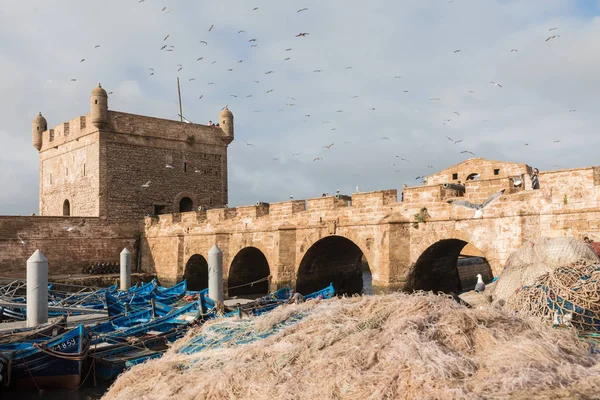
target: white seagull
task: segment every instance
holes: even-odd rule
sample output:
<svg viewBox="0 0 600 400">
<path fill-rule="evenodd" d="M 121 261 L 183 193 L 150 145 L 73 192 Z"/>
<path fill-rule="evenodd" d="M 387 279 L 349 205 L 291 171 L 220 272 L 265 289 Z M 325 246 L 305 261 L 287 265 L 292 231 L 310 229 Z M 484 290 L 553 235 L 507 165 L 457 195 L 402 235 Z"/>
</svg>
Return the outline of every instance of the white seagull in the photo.
<svg viewBox="0 0 600 400">
<path fill-rule="evenodd" d="M 484 208 L 492 202 L 501 196 L 505 191 L 505 189 L 502 189 L 491 196 L 484 202 L 481 204 L 474 204 L 465 200 L 448 200 L 447 202 L 450 204 L 458 205 L 476 210 L 475 214 L 473 218 L 475 219 L 482 218 L 483 214 L 482 213 L 483 208 Z"/>
<path fill-rule="evenodd" d="M 147 181 L 146 183 L 141 186 L 144 188 L 148 188 L 150 186 L 151 182 L 152 181 Z"/>
<path fill-rule="evenodd" d="M 494 84 L 494 85 L 499 87 L 501 88 L 504 87 L 500 84 L 496 82 L 492 81 L 489 82 L 493 84 Z"/>
<path fill-rule="evenodd" d="M 85 220 L 84 220 L 79 223 L 73 226 L 66 228 L 66 231 L 70 232 L 76 229 L 76 228 L 85 224 Z"/>
<path fill-rule="evenodd" d="M 485 285 L 482 279 L 482 275 L 481 274 L 477 274 L 477 282 L 475 286 L 475 292 L 480 293 L 484 291 L 485 289 Z"/>
</svg>

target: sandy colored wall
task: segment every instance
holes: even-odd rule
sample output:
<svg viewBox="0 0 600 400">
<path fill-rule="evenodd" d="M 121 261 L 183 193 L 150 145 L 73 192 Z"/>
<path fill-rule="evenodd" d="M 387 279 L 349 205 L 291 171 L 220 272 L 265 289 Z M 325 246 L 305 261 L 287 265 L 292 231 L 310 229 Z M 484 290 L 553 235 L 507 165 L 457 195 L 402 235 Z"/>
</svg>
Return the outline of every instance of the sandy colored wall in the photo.
<svg viewBox="0 0 600 400">
<path fill-rule="evenodd" d="M 135 246 L 138 230 L 137 223 L 129 225 L 109 225 L 97 218 L 63 217 L 24 217 L 0 216 L 0 276 L 24 277 L 26 272 L 26 260 L 38 249 L 49 259 L 50 276 L 70 274 L 80 274 L 83 268 L 93 262 L 118 262 L 120 253 L 126 246 L 132 253 L 134 265 L 137 263 Z M 84 224 L 69 233 L 66 228 L 76 225 L 85 220 Z M 18 235 L 27 243 L 22 245 Z"/>
</svg>

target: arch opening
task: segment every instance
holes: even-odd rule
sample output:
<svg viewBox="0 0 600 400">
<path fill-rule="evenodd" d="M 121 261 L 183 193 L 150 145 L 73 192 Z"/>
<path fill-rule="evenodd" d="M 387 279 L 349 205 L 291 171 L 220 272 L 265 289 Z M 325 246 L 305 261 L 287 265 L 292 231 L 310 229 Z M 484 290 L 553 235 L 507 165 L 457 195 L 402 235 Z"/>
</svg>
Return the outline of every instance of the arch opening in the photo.
<svg viewBox="0 0 600 400">
<path fill-rule="evenodd" d="M 186 212 L 193 211 L 193 200 L 188 197 L 184 197 L 180 200 L 179 205 L 179 212 Z"/>
<path fill-rule="evenodd" d="M 63 216 L 69 216 L 71 215 L 70 208 L 70 203 L 68 199 L 66 199 L 63 203 Z"/>
<path fill-rule="evenodd" d="M 228 277 L 228 297 L 239 296 L 243 296 L 249 298 L 255 298 L 263 296 L 269 293 L 269 281 L 267 280 L 251 284 L 252 283 L 268 277 L 270 274 L 270 268 L 266 256 L 258 249 L 254 247 L 247 247 L 238 252 L 234 258 L 230 267 Z"/>
<path fill-rule="evenodd" d="M 184 278 L 187 282 L 187 289 L 191 291 L 199 291 L 204 289 L 208 287 L 208 265 L 207 261 L 203 256 L 198 254 L 193 254 L 187 262 L 185 267 Z"/>
<path fill-rule="evenodd" d="M 368 295 L 372 292 L 370 267 L 362 251 L 353 241 L 340 236 L 330 236 L 319 240 L 310 247 L 302 259 L 298 271 L 296 286 L 296 290 L 303 294 L 308 294 L 324 288 L 332 282 L 337 294 L 341 295 L 345 294 L 350 295 L 363 293 Z"/>
<path fill-rule="evenodd" d="M 437 242 L 426 249 L 416 262 L 410 273 L 407 288 L 409 290 L 420 290 L 449 293 L 458 293 L 474 289 L 477 279 L 477 274 L 481 274 L 484 282 L 489 283 L 493 278 L 493 273 L 490 265 L 482 252 L 471 244 L 459 239 L 445 239 Z"/>
</svg>

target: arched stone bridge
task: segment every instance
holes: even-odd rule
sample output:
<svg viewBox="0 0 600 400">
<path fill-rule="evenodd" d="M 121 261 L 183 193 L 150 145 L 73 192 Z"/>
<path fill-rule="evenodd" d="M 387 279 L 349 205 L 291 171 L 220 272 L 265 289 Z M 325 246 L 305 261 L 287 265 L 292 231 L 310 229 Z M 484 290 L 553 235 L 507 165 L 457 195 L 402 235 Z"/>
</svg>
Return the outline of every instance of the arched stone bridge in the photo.
<svg viewBox="0 0 600 400">
<path fill-rule="evenodd" d="M 450 204 L 445 200 L 458 194 L 444 190 L 440 184 L 406 188 L 403 202 L 399 202 L 397 190 L 357 193 L 351 196 L 327 197 L 225 209 L 215 209 L 145 218 L 145 237 L 142 242 L 141 261 L 143 269 L 155 273 L 166 285 L 187 278 L 193 287 L 207 287 L 206 259 L 209 250 L 215 243 L 223 250 L 225 285 L 230 288 L 229 295 L 273 290 L 289 283 L 302 292 L 307 292 L 333 282 L 339 292 L 352 293 L 361 292 L 363 268 L 370 268 L 374 288 L 393 290 L 400 289 L 415 289 L 451 291 L 461 290 L 457 269 L 458 256 L 467 243 L 477 248 L 487 259 L 494 275 L 499 274 L 509 255 L 526 241 L 541 236 L 589 236 L 594 238 L 600 234 L 600 171 L 597 167 L 548 172 L 541 176 L 542 190 L 515 188 L 512 179 L 504 178 L 467 182 L 464 199 L 479 203 L 502 188 L 506 189 L 505 194 L 484 209 L 483 218 L 473 219 L 474 210 Z M 250 287 L 242 285 L 270 275 L 270 286 L 263 282 Z"/>
</svg>

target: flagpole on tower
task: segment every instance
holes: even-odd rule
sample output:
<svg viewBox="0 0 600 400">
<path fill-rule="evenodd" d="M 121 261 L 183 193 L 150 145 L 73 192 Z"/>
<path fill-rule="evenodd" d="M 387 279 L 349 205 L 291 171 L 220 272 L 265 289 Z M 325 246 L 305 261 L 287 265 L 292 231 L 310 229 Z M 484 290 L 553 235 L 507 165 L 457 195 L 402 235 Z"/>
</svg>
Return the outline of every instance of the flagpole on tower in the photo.
<svg viewBox="0 0 600 400">
<path fill-rule="evenodd" d="M 180 122 L 183 122 L 182 109 L 181 95 L 180 88 L 179 77 L 177 77 L 177 85 L 178 89 L 179 105 L 180 112 L 179 114 L 180 118 Z"/>
</svg>

